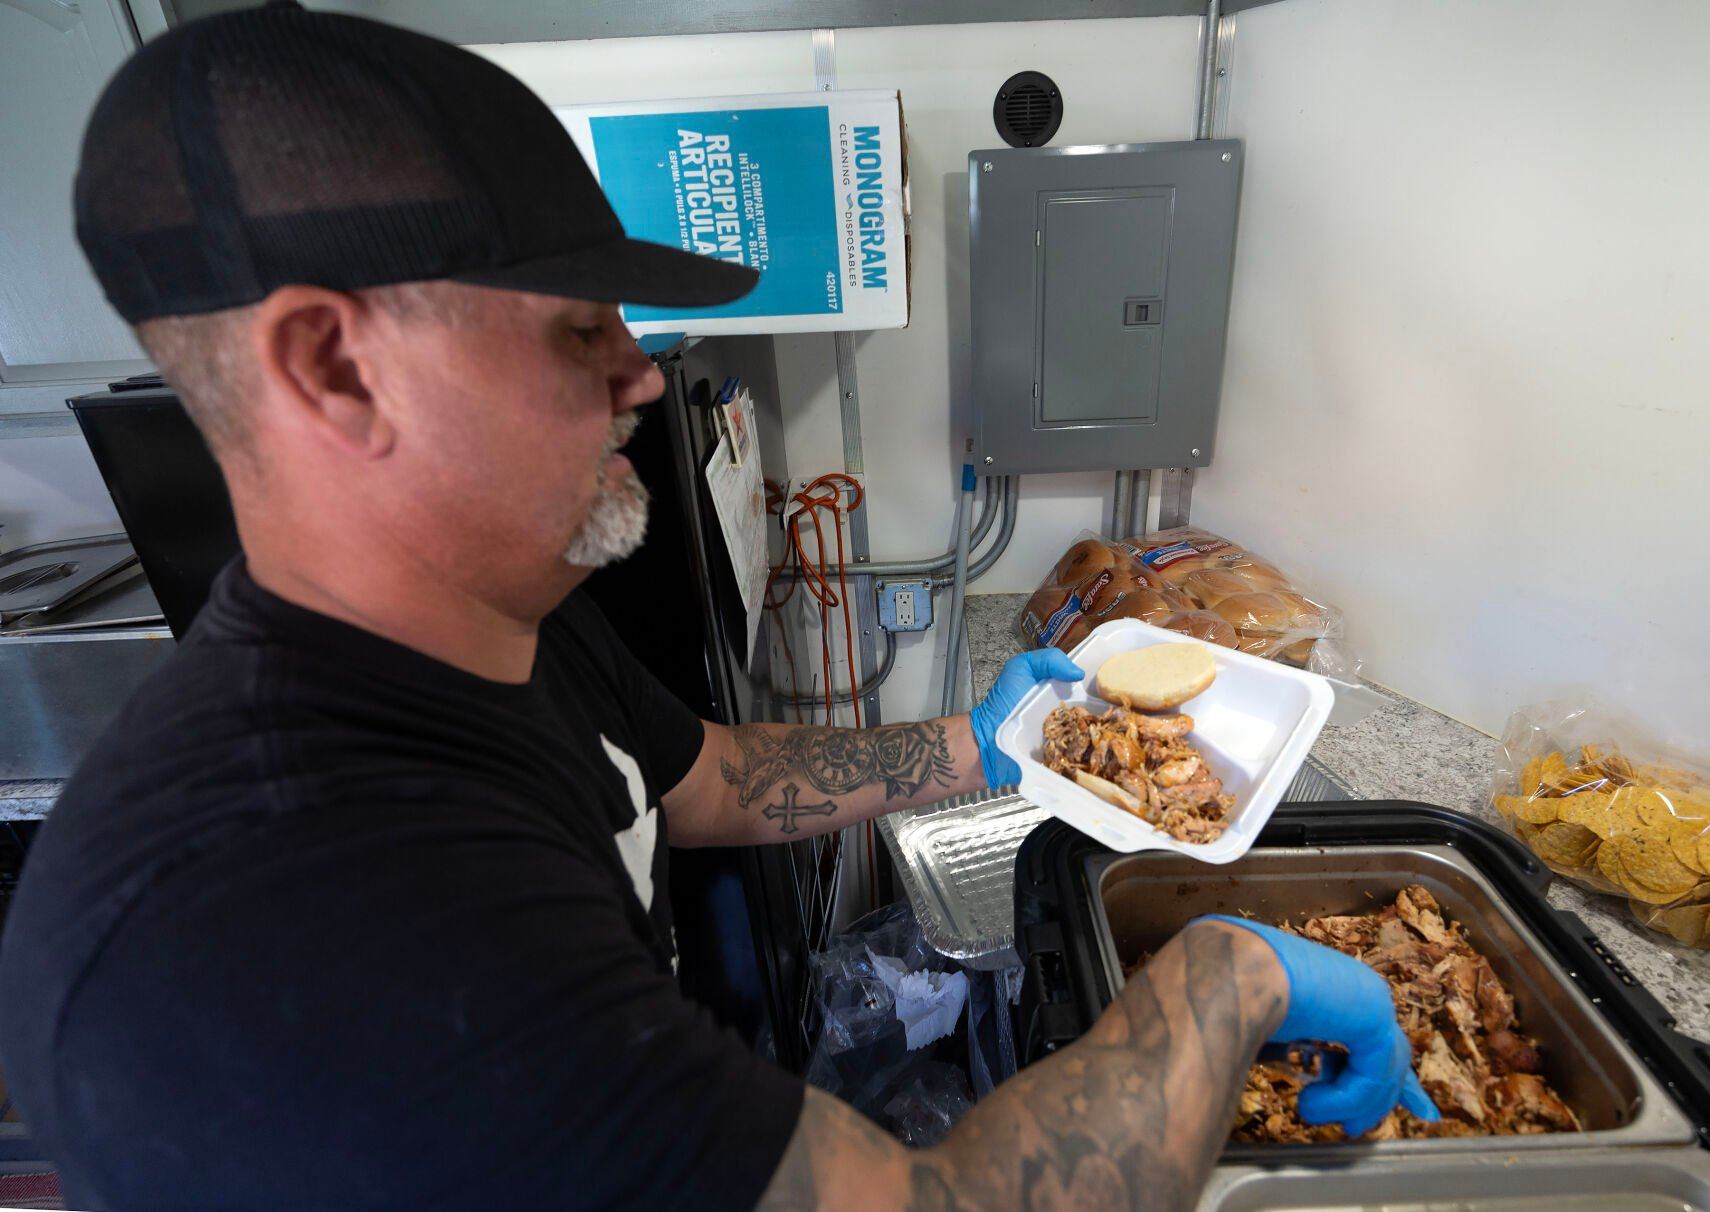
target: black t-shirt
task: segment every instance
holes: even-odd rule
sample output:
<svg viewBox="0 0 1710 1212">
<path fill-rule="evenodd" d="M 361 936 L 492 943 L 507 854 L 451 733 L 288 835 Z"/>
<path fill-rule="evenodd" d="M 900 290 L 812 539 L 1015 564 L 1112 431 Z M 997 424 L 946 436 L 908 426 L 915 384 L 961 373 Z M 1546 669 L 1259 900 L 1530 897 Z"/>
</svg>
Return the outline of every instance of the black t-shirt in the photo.
<svg viewBox="0 0 1710 1212">
<path fill-rule="evenodd" d="M 70 1206 L 748 1207 L 758 1199 L 780 1158 L 802 1106 L 800 1083 L 760 1060 L 678 992 L 665 874 L 667 826 L 659 798 L 688 772 L 703 740 L 703 725 L 636 662 L 585 596 L 575 593 L 543 626 L 533 680 L 522 686 L 492 683 L 279 599 L 256 586 L 239 563 L 227 568 L 175 657 L 130 702 L 72 779 L 33 847 L 0 949 L 0 1055 L 13 1095 L 58 1164 Z"/>
</svg>

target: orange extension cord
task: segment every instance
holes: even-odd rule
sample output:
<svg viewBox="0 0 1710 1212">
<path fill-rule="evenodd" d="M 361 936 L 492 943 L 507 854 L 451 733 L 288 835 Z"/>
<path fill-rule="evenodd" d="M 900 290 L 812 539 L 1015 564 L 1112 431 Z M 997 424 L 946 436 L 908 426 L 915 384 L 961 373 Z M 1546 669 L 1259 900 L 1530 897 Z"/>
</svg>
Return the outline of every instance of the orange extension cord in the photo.
<svg viewBox="0 0 1710 1212">
<path fill-rule="evenodd" d="M 827 724 L 833 720 L 836 696 L 832 670 L 829 610 L 843 606 L 846 657 L 851 681 L 852 706 L 856 728 L 862 727 L 860 692 L 855 683 L 856 664 L 853 641 L 853 620 L 849 609 L 843 525 L 846 516 L 861 505 L 864 493 L 859 482 L 845 473 L 833 472 L 818 477 L 788 499 L 799 507 L 785 519 L 788 543 L 782 563 L 772 570 L 766 586 L 764 608 L 778 612 L 791 597 L 798 582 L 803 583 L 819 604 L 820 612 L 823 686 Z M 864 822 L 867 853 L 869 904 L 877 898 L 876 839 L 872 821 Z M 826 561 L 827 548 L 819 511 L 830 510 L 836 543 L 836 589 L 832 587 Z M 785 627 L 777 629 L 790 671 L 792 705 L 798 723 L 802 722 L 796 670 Z M 782 515 L 785 507 L 784 490 L 774 482 L 767 482 L 767 512 Z M 780 598 L 773 593 L 777 578 L 793 562 L 799 571 Z M 803 519 L 812 524 L 815 538 L 815 556 L 811 560 L 803 544 Z"/>
</svg>

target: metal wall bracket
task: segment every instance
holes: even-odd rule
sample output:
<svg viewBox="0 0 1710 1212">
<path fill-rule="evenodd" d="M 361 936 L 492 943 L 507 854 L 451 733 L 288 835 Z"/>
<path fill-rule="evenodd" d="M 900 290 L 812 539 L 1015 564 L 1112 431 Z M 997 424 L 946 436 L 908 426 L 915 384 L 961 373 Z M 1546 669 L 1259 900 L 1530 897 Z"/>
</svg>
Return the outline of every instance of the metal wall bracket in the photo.
<svg viewBox="0 0 1710 1212">
<path fill-rule="evenodd" d="M 1190 468 L 1173 468 L 1165 470 L 1161 493 L 1158 529 L 1163 530 L 1187 524 L 1189 519 L 1195 469 Z"/>
</svg>

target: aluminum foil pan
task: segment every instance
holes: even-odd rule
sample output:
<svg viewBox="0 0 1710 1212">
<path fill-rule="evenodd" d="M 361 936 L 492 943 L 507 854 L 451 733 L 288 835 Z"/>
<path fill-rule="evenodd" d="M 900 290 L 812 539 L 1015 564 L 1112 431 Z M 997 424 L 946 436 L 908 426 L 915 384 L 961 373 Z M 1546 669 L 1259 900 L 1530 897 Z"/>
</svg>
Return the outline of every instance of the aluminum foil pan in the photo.
<svg viewBox="0 0 1710 1212">
<path fill-rule="evenodd" d="M 1019 963 L 1014 934 L 1014 861 L 1025 835 L 1050 815 L 1009 788 L 949 799 L 922 808 L 903 810 L 879 818 L 878 826 L 890 850 L 897 873 L 929 945 L 946 956 L 975 969 L 1004 969 Z M 1353 800 L 1355 796 L 1310 756 L 1284 796 L 1284 802 L 1323 802 Z"/>
<path fill-rule="evenodd" d="M 951 799 L 922 808 L 895 812 L 879 819 L 878 825 L 889 847 L 899 879 L 906 892 L 928 944 L 941 953 L 975 969 L 1001 969 L 1019 964 L 1014 935 L 1014 861 L 1024 837 L 1051 815 L 1011 790 L 999 789 Z"/>
</svg>

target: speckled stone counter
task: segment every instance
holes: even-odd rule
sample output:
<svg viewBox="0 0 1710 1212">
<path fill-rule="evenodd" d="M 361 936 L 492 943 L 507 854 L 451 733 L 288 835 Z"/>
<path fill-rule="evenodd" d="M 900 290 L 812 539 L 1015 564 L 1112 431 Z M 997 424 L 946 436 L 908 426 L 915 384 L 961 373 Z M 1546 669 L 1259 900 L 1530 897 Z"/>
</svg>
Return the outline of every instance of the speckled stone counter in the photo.
<svg viewBox="0 0 1710 1212">
<path fill-rule="evenodd" d="M 1412 800 L 1433 804 L 1494 823 L 1498 820 L 1487 796 L 1499 745 L 1492 738 L 1404 697 L 1378 688 L 1387 700 L 1382 708 L 1353 728 L 1326 728 L 1311 752 L 1313 756 L 1362 798 Z M 1639 925 L 1623 904 L 1558 880 L 1548 890 L 1549 903 L 1580 916 L 1612 952 L 1677 1019 L 1681 1031 L 1710 1042 L 1710 953 L 1687 948 Z M 1027 599 L 1027 594 L 971 595 L 967 601 L 967 640 L 976 697 L 985 693 L 1003 662 L 1021 648 L 1012 627 Z"/>
<path fill-rule="evenodd" d="M 63 785 L 60 781 L 0 781 L 0 821 L 41 818 L 47 814 Z"/>
</svg>

